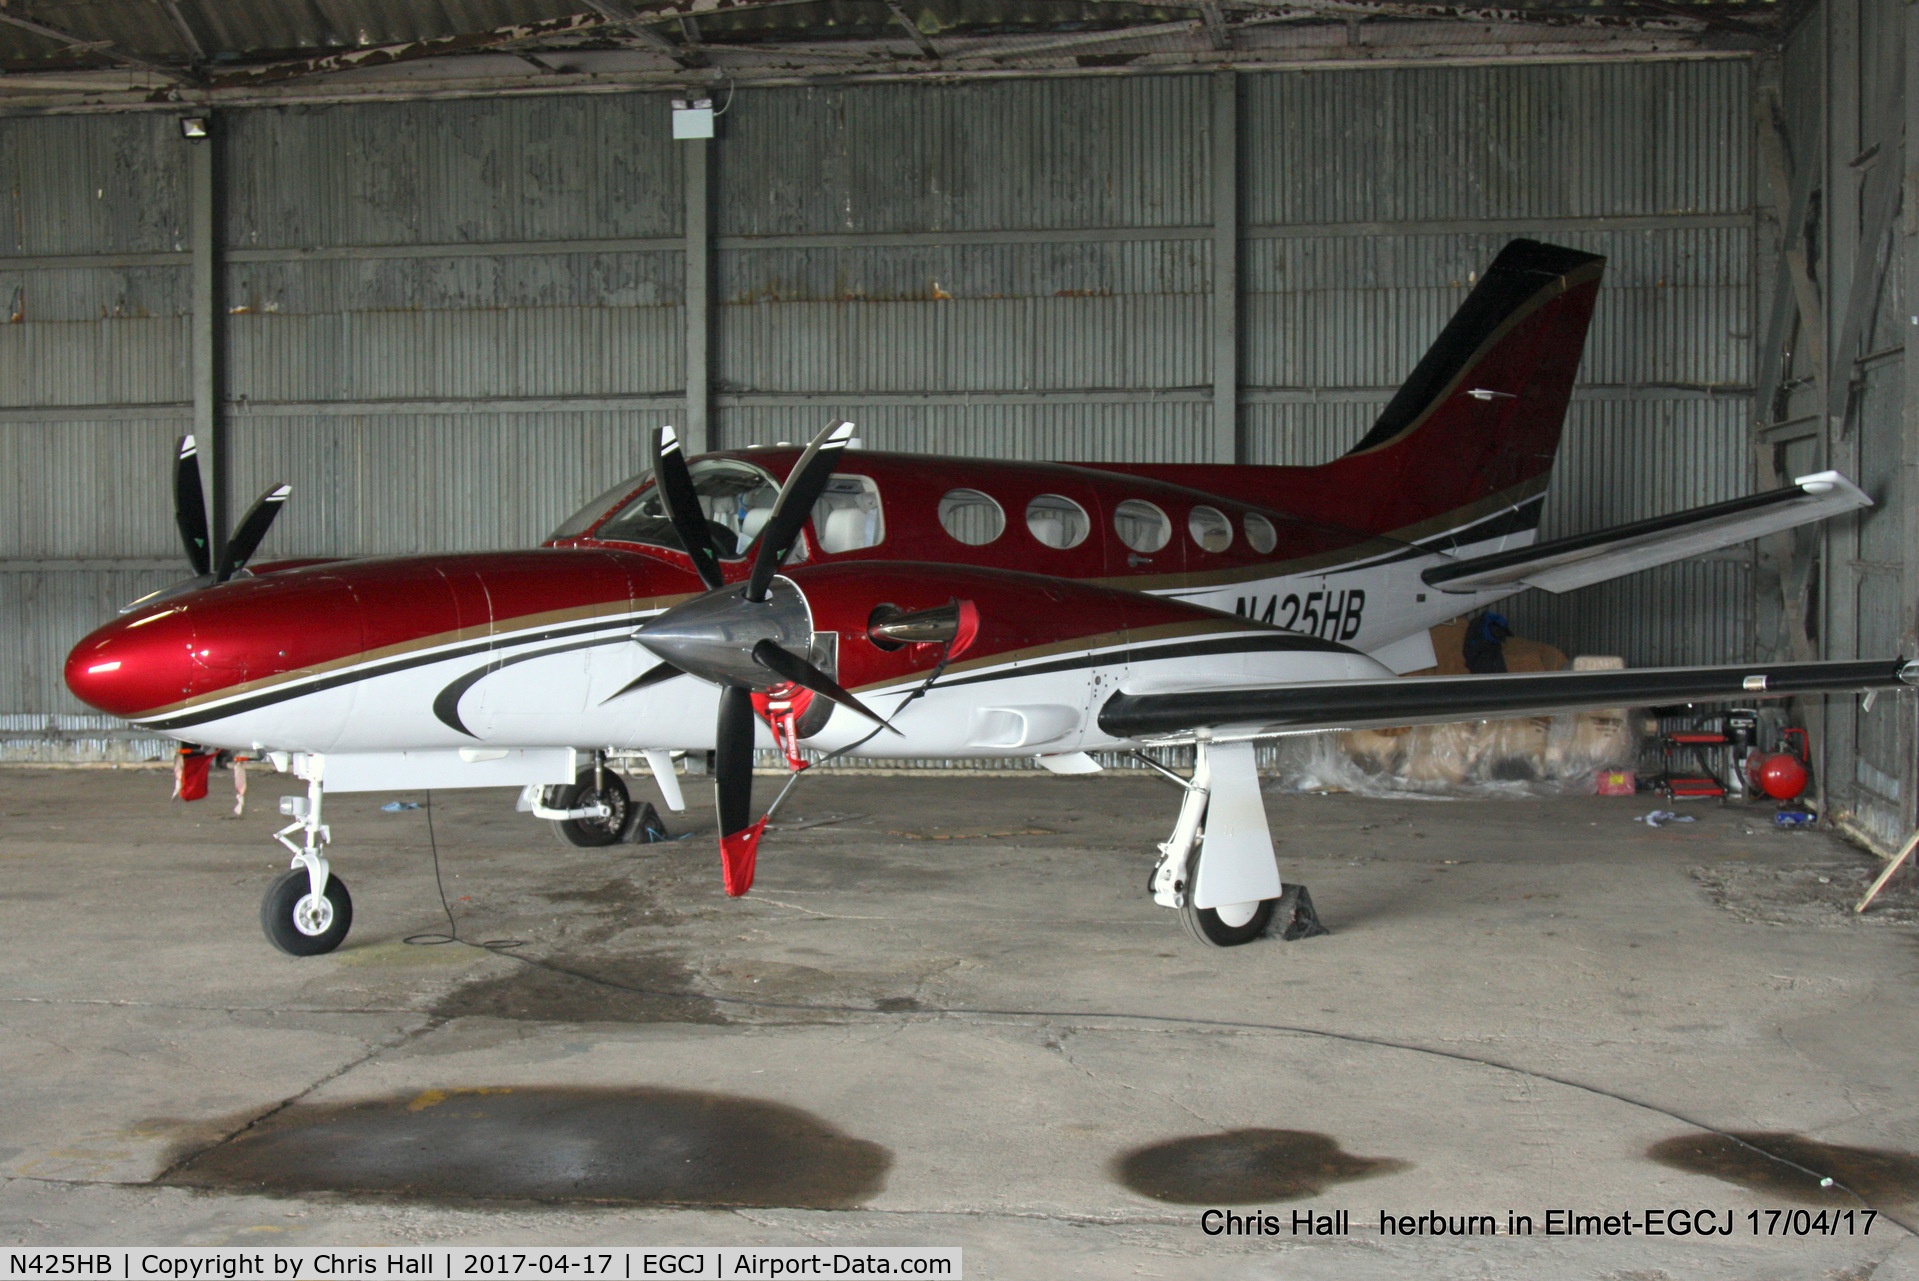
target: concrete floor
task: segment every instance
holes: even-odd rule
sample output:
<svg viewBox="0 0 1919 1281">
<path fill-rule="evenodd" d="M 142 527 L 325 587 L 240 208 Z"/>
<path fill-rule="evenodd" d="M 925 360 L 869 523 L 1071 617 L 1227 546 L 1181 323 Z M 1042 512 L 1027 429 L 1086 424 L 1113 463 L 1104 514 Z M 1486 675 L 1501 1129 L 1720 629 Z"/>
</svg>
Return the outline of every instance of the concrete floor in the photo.
<svg viewBox="0 0 1919 1281">
<path fill-rule="evenodd" d="M 1269 798 L 1283 869 L 1310 887 L 1332 935 L 1223 951 L 1201 948 L 1143 893 L 1154 843 L 1170 827 L 1177 796 L 1152 778 L 815 778 L 803 783 L 745 901 L 723 898 L 707 812 L 668 818 L 686 842 L 599 850 L 564 849 L 498 791 L 434 796 L 440 863 L 463 941 L 520 940 L 519 947 L 409 946 L 404 936 L 443 929 L 423 810 L 382 813 L 383 795 L 330 798 L 336 865 L 357 903 L 354 933 L 335 955 L 298 961 L 271 950 L 257 928 L 258 896 L 284 862 L 269 839 L 285 780 L 256 779 L 253 813 L 231 820 L 221 799 L 169 805 L 164 774 L 10 769 L 0 780 L 0 1239 L 21 1244 L 935 1244 L 964 1246 L 969 1277 L 1918 1278 L 1919 1118 L 1912 1088 L 1919 1031 L 1919 895 L 1895 884 L 1884 911 L 1848 914 L 1874 863 L 1825 835 L 1774 833 L 1760 810 L 1693 806 L 1698 823 L 1654 830 L 1630 821 L 1647 799 L 1439 803 L 1310 796 Z M 1504 1235 L 1444 1240 L 1379 1236 L 1378 1215 L 1459 1214 L 1636 1213 L 1669 1206 L 1735 1212 L 1738 1232 L 1705 1240 Z M 1752 1236 L 1749 1209 L 1878 1208 L 1870 1235 Z M 1280 1236 L 1207 1236 L 1200 1212 L 1230 1204 L 1280 1217 Z M 1351 1212 L 1349 1237 L 1292 1236 L 1294 1210 Z M 1786 1164 L 1701 1129 L 1747 1135 Z"/>
</svg>

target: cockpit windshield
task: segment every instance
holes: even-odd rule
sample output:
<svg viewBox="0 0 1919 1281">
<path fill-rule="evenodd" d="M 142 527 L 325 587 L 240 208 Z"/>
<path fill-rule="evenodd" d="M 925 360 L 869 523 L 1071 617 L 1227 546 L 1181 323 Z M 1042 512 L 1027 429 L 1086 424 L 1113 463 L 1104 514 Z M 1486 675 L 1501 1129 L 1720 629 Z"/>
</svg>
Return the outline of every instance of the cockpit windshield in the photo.
<svg viewBox="0 0 1919 1281">
<path fill-rule="evenodd" d="M 688 469 L 707 518 L 709 535 L 717 554 L 724 559 L 738 559 L 745 554 L 771 516 L 780 488 L 770 476 L 751 465 L 734 460 L 714 458 L 693 462 Z M 592 533 L 595 539 L 683 550 L 657 489 L 650 486 Z"/>
</svg>

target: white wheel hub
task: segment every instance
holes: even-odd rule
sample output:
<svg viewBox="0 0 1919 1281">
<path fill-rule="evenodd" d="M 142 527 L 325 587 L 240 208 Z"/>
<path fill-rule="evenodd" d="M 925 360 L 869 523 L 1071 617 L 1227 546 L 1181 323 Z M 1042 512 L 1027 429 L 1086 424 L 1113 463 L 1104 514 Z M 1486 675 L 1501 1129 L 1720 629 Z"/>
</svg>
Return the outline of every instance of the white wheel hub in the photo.
<svg viewBox="0 0 1919 1281">
<path fill-rule="evenodd" d="M 292 913 L 293 924 L 300 933 L 309 937 L 316 937 L 325 933 L 334 921 L 334 908 L 331 900 L 323 895 L 318 896 L 308 893 L 295 904 Z"/>
<path fill-rule="evenodd" d="M 1214 910 L 1222 924 L 1232 928 L 1242 927 L 1250 922 L 1256 914 L 1260 905 L 1258 900 L 1248 902 L 1218 905 Z"/>
</svg>

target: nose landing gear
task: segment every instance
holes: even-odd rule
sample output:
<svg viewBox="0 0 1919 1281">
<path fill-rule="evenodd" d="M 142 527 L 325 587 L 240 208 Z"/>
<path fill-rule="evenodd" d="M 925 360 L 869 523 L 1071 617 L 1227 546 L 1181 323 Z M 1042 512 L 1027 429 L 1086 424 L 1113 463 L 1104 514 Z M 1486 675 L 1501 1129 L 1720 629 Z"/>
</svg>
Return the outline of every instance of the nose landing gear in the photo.
<svg viewBox="0 0 1919 1281">
<path fill-rule="evenodd" d="M 331 875 L 324 851 L 330 840 L 330 829 L 321 821 L 322 787 L 317 777 L 309 780 L 307 797 L 281 797 L 281 812 L 295 820 L 274 836 L 293 853 L 293 866 L 270 886 L 261 904 L 261 921 L 268 940 L 278 949 L 293 956 L 319 955 L 337 949 L 352 925 L 352 901 L 343 881 Z M 297 831 L 303 834 L 302 844 L 296 845 L 289 837 Z"/>
</svg>

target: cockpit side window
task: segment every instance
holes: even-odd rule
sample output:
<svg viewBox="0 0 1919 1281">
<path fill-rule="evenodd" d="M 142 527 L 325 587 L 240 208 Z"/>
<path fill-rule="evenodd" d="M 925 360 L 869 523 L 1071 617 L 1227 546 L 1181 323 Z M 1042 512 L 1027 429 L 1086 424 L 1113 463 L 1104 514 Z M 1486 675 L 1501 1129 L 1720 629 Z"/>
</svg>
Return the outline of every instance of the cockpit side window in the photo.
<svg viewBox="0 0 1919 1281">
<path fill-rule="evenodd" d="M 878 486 L 870 477 L 851 475 L 834 475 L 812 510 L 813 525 L 822 553 L 835 554 L 877 546 L 885 537 L 884 513 Z"/>
<path fill-rule="evenodd" d="M 730 459 L 704 459 L 691 464 L 689 470 L 708 523 L 708 531 L 715 549 L 721 559 L 737 560 L 744 556 L 770 518 L 780 488 L 769 475 L 750 465 Z M 592 533 L 596 539 L 684 550 L 656 488 L 650 487 Z"/>
<path fill-rule="evenodd" d="M 634 492 L 649 480 L 649 475 L 643 474 L 626 478 L 597 496 L 572 514 L 547 537 L 546 541 L 552 542 L 581 536 L 622 498 Z"/>
</svg>

